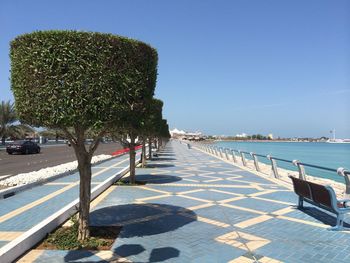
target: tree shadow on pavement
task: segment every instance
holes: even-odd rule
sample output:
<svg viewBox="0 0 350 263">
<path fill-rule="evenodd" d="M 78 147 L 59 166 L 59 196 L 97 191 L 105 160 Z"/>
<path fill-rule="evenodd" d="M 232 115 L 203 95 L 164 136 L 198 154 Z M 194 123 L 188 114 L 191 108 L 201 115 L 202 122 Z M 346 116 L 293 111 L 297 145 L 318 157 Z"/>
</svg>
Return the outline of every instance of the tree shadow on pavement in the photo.
<svg viewBox="0 0 350 263">
<path fill-rule="evenodd" d="M 158 175 L 143 174 L 141 174 L 136 176 L 136 181 L 147 184 L 147 183 L 156 184 L 162 184 L 176 182 L 181 181 L 182 179 L 181 177 L 170 175 L 156 174 Z"/>
<path fill-rule="evenodd" d="M 162 157 L 153 157 L 152 160 L 155 161 L 171 161 L 178 160 L 176 158 L 172 158 Z"/>
<path fill-rule="evenodd" d="M 194 212 L 183 207 L 163 204 L 149 203 L 144 204 L 132 204 L 104 207 L 96 210 L 90 213 L 90 226 L 121 226 L 122 228 L 118 238 L 123 239 L 122 245 L 118 246 L 114 244 L 112 251 L 119 256 L 126 257 L 138 255 L 146 251 L 142 244 L 138 244 L 132 243 L 132 238 L 129 244 L 126 244 L 129 238 L 152 236 L 156 239 L 156 235 L 176 230 L 197 220 L 197 216 Z M 133 262 L 160 262 L 174 258 L 179 257 L 180 251 L 173 247 L 155 247 L 145 256 L 149 259 L 141 260 L 133 260 Z M 98 260 L 92 251 L 82 250 L 74 250 L 68 252 L 64 258 L 65 262 L 89 262 Z M 143 259 L 145 255 L 140 256 Z M 111 263 L 115 259 L 111 259 Z"/>
<path fill-rule="evenodd" d="M 174 165 L 172 164 L 162 164 L 150 163 L 152 164 L 147 164 L 146 168 L 165 168 L 174 167 Z"/>
<path fill-rule="evenodd" d="M 121 262 L 125 262 L 119 260 L 113 256 L 110 260 L 104 260 L 97 258 L 93 251 L 83 250 L 72 250 L 67 253 L 64 258 L 64 262 Z M 151 250 L 150 255 L 148 260 L 142 261 L 132 261 L 135 263 L 158 262 L 162 262 L 174 258 L 179 257 L 180 253 L 178 249 L 171 247 L 161 247 L 159 248 L 155 248 Z M 142 253 L 147 250 L 140 244 L 124 244 L 114 249 L 114 253 L 121 257 L 125 258 L 138 255 Z M 43 262 L 49 262 L 53 259 L 52 258 L 45 258 Z"/>
<path fill-rule="evenodd" d="M 158 152 L 158 156 L 164 157 L 175 156 L 177 155 L 173 153 L 164 153 L 160 152 L 159 154 Z"/>
<path fill-rule="evenodd" d="M 181 252 L 177 249 L 172 247 L 162 247 L 158 248 L 154 248 L 150 253 L 149 259 L 145 262 L 160 262 L 174 258 L 179 257 L 180 253 Z M 125 244 L 116 248 L 114 251 L 117 255 L 124 258 L 137 255 L 140 254 L 146 250 L 144 247 L 138 244 Z M 136 263 L 141 263 L 141 261 L 137 261 Z"/>
<path fill-rule="evenodd" d="M 110 206 L 95 210 L 90 215 L 90 224 L 93 226 L 121 226 L 122 228 L 118 238 L 124 238 L 139 237 L 155 235 L 175 230 L 189 223 L 196 221 L 197 217 L 194 212 L 185 208 L 177 206 L 162 204 L 149 203 L 145 204 L 130 204 L 114 206 Z"/>
</svg>

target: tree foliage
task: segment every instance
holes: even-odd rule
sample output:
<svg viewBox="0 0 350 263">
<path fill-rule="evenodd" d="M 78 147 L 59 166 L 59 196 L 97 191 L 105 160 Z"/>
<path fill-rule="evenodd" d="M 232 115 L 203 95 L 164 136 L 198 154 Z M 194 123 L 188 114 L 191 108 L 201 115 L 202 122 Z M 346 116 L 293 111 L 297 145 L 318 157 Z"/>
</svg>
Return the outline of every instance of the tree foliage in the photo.
<svg viewBox="0 0 350 263">
<path fill-rule="evenodd" d="M 151 102 L 149 103 L 146 111 L 147 113 L 147 117 L 144 121 L 144 125 L 141 134 L 146 137 L 155 137 L 157 134 L 161 126 L 162 116 L 163 101 L 159 100 L 160 99 L 153 98 Z"/>
<path fill-rule="evenodd" d="M 110 34 L 70 31 L 40 31 L 20 36 L 11 42 L 11 82 L 19 118 L 29 124 L 63 130 L 73 146 L 77 157 L 80 176 L 80 188 L 79 239 L 85 239 L 89 237 L 88 222 L 91 182 L 91 158 L 99 143 L 99 139 L 118 121 L 125 120 L 130 113 L 129 108 L 137 110 L 143 100 L 153 95 L 155 81 L 157 73 L 157 53 L 155 49 L 142 42 Z M 87 150 L 84 144 L 87 132 L 96 134 L 94 140 Z"/>
<path fill-rule="evenodd" d="M 124 112 L 125 103 L 132 101 L 135 95 L 140 97 L 144 96 L 143 89 L 152 78 L 147 75 L 150 67 L 156 65 L 156 51 L 148 45 L 141 42 L 109 34 L 69 31 L 39 31 L 33 33 L 20 36 L 11 42 L 11 75 L 12 87 L 16 100 L 16 106 L 19 118 L 32 125 L 56 128 L 80 126 L 85 129 L 92 127 L 100 128 L 103 124 L 111 122 L 118 112 Z"/>
</svg>

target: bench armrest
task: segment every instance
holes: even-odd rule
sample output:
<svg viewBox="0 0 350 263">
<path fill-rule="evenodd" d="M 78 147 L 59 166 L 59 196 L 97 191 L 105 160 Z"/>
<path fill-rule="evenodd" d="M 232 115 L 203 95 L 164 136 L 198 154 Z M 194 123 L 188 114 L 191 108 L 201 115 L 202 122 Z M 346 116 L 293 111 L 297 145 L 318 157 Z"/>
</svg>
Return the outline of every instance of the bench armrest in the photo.
<svg viewBox="0 0 350 263">
<path fill-rule="evenodd" d="M 338 202 L 350 202 L 350 199 L 337 199 Z"/>
</svg>

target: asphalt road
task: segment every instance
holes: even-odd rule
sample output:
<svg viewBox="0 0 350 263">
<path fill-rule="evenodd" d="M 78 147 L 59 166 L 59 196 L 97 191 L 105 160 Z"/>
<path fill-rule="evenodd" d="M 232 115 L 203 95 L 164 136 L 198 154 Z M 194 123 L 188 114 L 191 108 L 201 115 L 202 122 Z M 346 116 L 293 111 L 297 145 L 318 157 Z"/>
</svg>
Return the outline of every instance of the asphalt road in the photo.
<svg viewBox="0 0 350 263">
<path fill-rule="evenodd" d="M 41 151 L 40 154 L 30 154 L 26 155 L 18 154 L 8 155 L 5 149 L 0 149 L 0 179 L 6 177 L 10 175 L 15 175 L 20 173 L 24 173 L 38 170 L 42 168 L 50 167 L 64 163 L 76 160 L 75 154 L 73 148 L 66 145 L 51 145 L 47 147 L 41 147 Z M 94 155 L 105 154 L 110 154 L 115 151 L 122 148 L 121 143 L 101 143 L 96 151 Z"/>
</svg>

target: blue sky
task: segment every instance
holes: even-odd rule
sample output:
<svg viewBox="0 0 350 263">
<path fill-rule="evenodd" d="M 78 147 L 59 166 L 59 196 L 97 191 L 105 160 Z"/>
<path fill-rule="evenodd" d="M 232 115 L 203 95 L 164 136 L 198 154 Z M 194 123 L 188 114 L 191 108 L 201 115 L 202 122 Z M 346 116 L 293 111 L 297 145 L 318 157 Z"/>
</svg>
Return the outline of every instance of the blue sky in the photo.
<svg viewBox="0 0 350 263">
<path fill-rule="evenodd" d="M 224 0 L 128 1 L 45 1 L 35 0 L 31 1 L 1 0 L 0 8 L 0 100 L 13 99 L 10 87 L 9 42 L 18 35 L 38 30 L 55 29 L 69 29 L 108 32 L 142 40 L 155 47 L 159 54 L 159 73 L 156 91 L 156 96 L 164 101 L 164 115 L 171 127 L 188 130 L 200 130 L 209 134 L 272 133 L 276 136 L 330 136 L 329 131 L 335 127 L 338 137 L 350 137 L 350 1 L 294 0 L 285 1 L 259 0 Z"/>
</svg>

